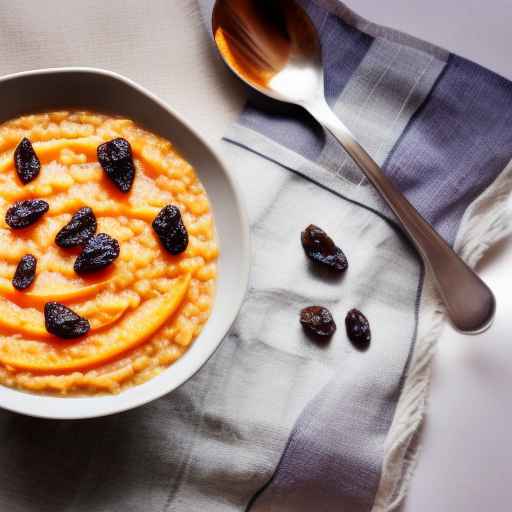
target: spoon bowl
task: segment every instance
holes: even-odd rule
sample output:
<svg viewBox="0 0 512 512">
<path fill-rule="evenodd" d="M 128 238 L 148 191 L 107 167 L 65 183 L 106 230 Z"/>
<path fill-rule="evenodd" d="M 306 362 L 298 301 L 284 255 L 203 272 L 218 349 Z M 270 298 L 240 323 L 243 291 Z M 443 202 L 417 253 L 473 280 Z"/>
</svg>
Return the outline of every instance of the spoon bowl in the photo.
<svg viewBox="0 0 512 512">
<path fill-rule="evenodd" d="M 315 95 L 323 94 L 324 85 L 321 48 L 315 27 L 304 11 L 294 2 L 285 1 L 219 0 L 214 7 L 212 25 L 215 41 L 225 61 L 238 76 L 249 85 L 260 92 L 277 100 L 301 104 Z"/>
<path fill-rule="evenodd" d="M 323 72 L 320 41 L 315 27 L 303 9 L 293 0 L 217 0 L 212 14 L 212 28 L 216 44 L 224 60 L 234 73 L 247 84 L 261 93 L 274 99 L 302 106 L 328 131 L 334 136 L 373 185 L 394 213 L 397 221 L 416 249 L 435 285 L 454 327 L 461 332 L 472 334 L 482 332 L 491 325 L 495 311 L 495 299 L 493 293 L 479 277 L 457 255 L 384 174 L 378 165 L 344 124 L 334 114 L 325 100 Z"/>
</svg>

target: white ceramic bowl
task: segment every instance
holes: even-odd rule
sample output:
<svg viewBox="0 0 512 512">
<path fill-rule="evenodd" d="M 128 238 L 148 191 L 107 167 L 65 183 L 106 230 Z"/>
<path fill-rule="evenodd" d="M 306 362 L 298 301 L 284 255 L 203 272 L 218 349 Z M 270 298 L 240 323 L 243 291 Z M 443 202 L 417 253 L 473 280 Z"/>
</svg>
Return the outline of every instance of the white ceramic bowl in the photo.
<svg viewBox="0 0 512 512">
<path fill-rule="evenodd" d="M 172 391 L 189 379 L 204 364 L 217 348 L 237 315 L 247 288 L 250 260 L 249 231 L 247 218 L 238 189 L 228 171 L 212 149 L 186 122 L 167 105 L 142 87 L 119 75 L 108 71 L 90 68 L 58 68 L 31 71 L 0 77 L 0 122 L 25 114 L 56 109 L 76 108 L 118 114 L 128 117 L 154 132 L 170 140 L 195 168 L 206 189 L 212 204 L 220 248 L 216 296 L 211 316 L 200 335 L 181 358 L 158 376 L 141 385 L 132 387 L 116 395 L 83 397 L 59 397 L 28 393 L 0 386 L 0 407 L 16 412 L 39 417 L 61 419 L 89 418 L 111 414 L 137 407 Z"/>
</svg>

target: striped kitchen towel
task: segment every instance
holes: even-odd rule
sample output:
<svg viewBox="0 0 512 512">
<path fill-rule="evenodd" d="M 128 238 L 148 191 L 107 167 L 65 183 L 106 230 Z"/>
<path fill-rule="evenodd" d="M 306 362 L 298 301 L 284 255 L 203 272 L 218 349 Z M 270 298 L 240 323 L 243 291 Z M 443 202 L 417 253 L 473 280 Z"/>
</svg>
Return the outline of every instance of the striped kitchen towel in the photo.
<svg viewBox="0 0 512 512">
<path fill-rule="evenodd" d="M 285 412 L 293 411 L 291 423 L 280 419 L 278 426 L 287 432 L 273 448 L 275 468 L 249 501 L 251 511 L 392 511 L 403 499 L 417 453 L 417 438 L 425 408 L 432 355 L 444 321 L 444 313 L 419 262 L 395 228 L 394 217 L 340 145 L 300 109 L 252 94 L 236 125 L 226 134 L 232 165 L 244 187 L 250 210 L 255 257 L 250 293 L 234 331 L 239 345 L 261 343 L 272 350 L 300 357 L 300 366 L 323 365 L 310 376 L 298 378 L 309 388 L 307 398 L 289 374 L 283 401 L 275 391 L 271 400 Z M 326 78 L 325 90 L 328 103 L 421 213 L 473 266 L 487 248 L 508 232 L 510 224 L 505 204 L 512 184 L 512 83 L 480 66 L 418 39 L 365 21 L 338 0 L 300 1 L 320 33 Z M 328 305 L 340 322 L 351 305 L 359 307 L 369 316 L 375 337 L 368 352 L 355 351 L 339 331 L 328 348 L 311 347 L 295 327 L 298 308 L 316 302 Z M 330 282 L 310 273 L 299 256 L 298 233 L 310 222 L 326 228 L 347 252 L 351 267 L 342 282 Z M 208 29 L 213 1 L 199 0 Z M 264 435 L 252 440 L 269 448 Z"/>
</svg>

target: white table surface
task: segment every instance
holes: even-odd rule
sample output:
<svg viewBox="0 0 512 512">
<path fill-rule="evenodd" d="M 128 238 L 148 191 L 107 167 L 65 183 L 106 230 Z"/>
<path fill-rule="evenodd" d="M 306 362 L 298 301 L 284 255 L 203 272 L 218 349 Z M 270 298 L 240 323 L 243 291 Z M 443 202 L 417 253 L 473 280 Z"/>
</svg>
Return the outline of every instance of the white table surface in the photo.
<svg viewBox="0 0 512 512">
<path fill-rule="evenodd" d="M 438 352 L 435 359 L 429 409 L 424 431 L 422 452 L 404 509 L 405 512 L 481 512 L 510 510 L 512 499 L 512 448 L 510 426 L 512 422 L 512 295 L 508 288 L 512 282 L 512 239 L 499 245 L 480 267 L 481 275 L 496 293 L 498 304 L 497 318 L 491 329 L 478 337 L 467 337 L 457 334 L 448 326 L 439 342 Z M 386 0 L 346 0 L 350 6 L 369 19 L 419 36 L 474 60 L 512 79 L 511 37 L 512 2 L 508 0 L 462 0 Z M 169 83 L 164 96 L 202 132 L 215 145 L 243 105 L 244 93 L 237 81 L 228 74 L 208 43 L 193 0 L 172 0 L 176 15 L 169 19 L 170 29 L 175 34 L 177 50 L 169 53 L 170 64 L 188 78 Z"/>
</svg>

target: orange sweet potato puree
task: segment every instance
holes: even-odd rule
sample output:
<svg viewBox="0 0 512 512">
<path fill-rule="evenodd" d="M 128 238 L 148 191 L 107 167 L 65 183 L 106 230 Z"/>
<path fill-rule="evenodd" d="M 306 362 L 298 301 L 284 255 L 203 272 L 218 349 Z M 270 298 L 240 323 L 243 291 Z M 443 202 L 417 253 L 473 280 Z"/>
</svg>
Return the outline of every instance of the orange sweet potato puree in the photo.
<svg viewBox="0 0 512 512">
<path fill-rule="evenodd" d="M 152 378 L 179 358 L 200 332 L 209 316 L 213 300 L 218 250 L 215 238 L 212 214 L 207 195 L 194 170 L 176 151 L 171 143 L 139 127 L 130 120 L 88 112 L 60 111 L 21 117 L 0 125 L 0 384 L 34 392 L 65 394 L 114 393 Z M 84 278 L 74 273 L 73 266 L 78 250 L 61 249 L 54 242 L 56 233 L 68 222 L 75 211 L 82 206 L 91 206 L 97 218 L 99 232 L 107 233 L 120 242 L 120 256 L 108 269 Z M 96 157 L 97 145 L 117 137 L 123 137 L 131 143 L 137 174 L 129 194 L 120 193 L 105 175 Z M 178 205 L 189 234 L 189 245 L 184 253 L 174 257 L 165 250 L 150 226 L 156 215 L 167 204 Z M 91 329 L 85 337 L 74 340 L 60 340 L 45 330 L 43 307 L 47 301 L 59 301 L 90 321 Z M 5 222 L 5 213 L 13 202 L 30 198 L 44 199 L 50 206 L 48 213 L 32 226 L 23 230 L 11 230 Z M 13 159 L 14 150 L 23 137 L 29 138 L 41 163 L 40 176 L 24 186 L 16 175 Z M 33 285 L 20 293 L 10 283 L 18 261 L 27 252 L 37 257 L 37 274 Z"/>
</svg>

